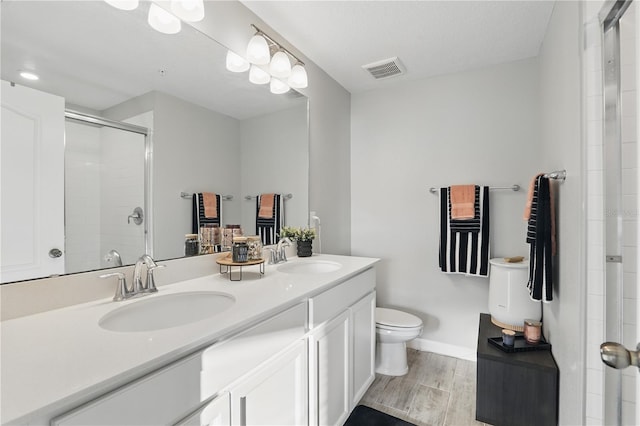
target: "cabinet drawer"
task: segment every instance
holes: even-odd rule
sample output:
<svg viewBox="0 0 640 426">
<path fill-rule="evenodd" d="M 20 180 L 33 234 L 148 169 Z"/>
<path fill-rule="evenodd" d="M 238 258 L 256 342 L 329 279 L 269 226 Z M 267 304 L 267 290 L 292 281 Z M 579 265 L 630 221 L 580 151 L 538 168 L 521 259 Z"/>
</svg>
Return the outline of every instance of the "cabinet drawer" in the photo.
<svg viewBox="0 0 640 426">
<path fill-rule="evenodd" d="M 328 290 L 310 299 L 309 304 L 309 327 L 312 328 L 316 327 L 324 322 L 333 318 L 371 291 L 375 288 L 375 270 L 371 268 Z"/>
<path fill-rule="evenodd" d="M 174 422 L 200 403 L 200 373 L 201 369 L 200 354 L 195 354 L 107 394 L 76 409 L 56 418 L 51 421 L 51 426 L 124 425 L 152 425 L 169 424 Z"/>
</svg>

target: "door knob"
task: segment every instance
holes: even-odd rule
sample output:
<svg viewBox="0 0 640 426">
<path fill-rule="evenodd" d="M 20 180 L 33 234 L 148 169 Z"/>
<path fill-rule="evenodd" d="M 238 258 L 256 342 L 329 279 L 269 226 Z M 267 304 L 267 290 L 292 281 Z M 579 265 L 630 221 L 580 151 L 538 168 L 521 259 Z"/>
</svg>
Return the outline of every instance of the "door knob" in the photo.
<svg viewBox="0 0 640 426">
<path fill-rule="evenodd" d="M 640 353 L 640 342 L 635 351 L 629 351 L 621 344 L 614 342 L 606 342 L 600 345 L 600 350 L 602 361 L 609 366 L 618 369 L 623 369 L 632 365 L 640 368 L 639 351 Z"/>
<path fill-rule="evenodd" d="M 57 258 L 61 257 L 63 253 L 60 249 L 56 248 L 52 248 L 48 253 L 49 257 L 53 258 Z"/>
<path fill-rule="evenodd" d="M 144 215 L 141 207 L 136 207 L 131 215 L 128 216 L 127 223 L 129 224 L 131 220 L 132 218 L 134 223 L 134 224 L 139 225 L 143 222 Z"/>
</svg>

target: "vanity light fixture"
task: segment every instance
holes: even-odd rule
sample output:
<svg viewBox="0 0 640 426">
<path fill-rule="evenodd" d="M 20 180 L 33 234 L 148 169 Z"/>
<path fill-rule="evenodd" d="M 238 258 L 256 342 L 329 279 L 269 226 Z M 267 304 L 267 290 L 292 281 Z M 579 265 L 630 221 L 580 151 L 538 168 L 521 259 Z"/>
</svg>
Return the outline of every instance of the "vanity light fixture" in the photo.
<svg viewBox="0 0 640 426">
<path fill-rule="evenodd" d="M 266 39 L 260 33 L 253 36 L 250 40 L 247 47 L 247 60 L 253 64 L 264 65 L 268 64 L 270 60 L 270 50 Z"/>
<path fill-rule="evenodd" d="M 227 70 L 238 73 L 239 72 L 243 72 L 248 70 L 250 66 L 250 63 L 239 55 L 229 49 L 226 56 L 226 66 Z"/>
<path fill-rule="evenodd" d="M 39 80 L 39 76 L 36 74 L 32 72 L 28 71 L 21 71 L 19 74 L 22 78 L 33 81 Z"/>
<path fill-rule="evenodd" d="M 256 32 L 249 42 L 247 49 L 247 60 L 254 64 L 264 65 L 269 64 L 269 71 L 270 75 L 279 79 L 284 86 L 274 83 L 277 89 L 272 88 L 272 92 L 286 93 L 290 87 L 298 89 L 308 87 L 308 79 L 305 67 L 302 61 L 264 32 L 254 25 L 250 24 Z M 275 52 L 272 58 L 270 56 L 271 52 Z M 282 91 L 285 85 L 287 90 Z M 292 60 L 295 65 L 292 68 Z"/>
<path fill-rule="evenodd" d="M 251 67 L 249 75 L 249 79 L 251 83 L 262 85 L 260 84 L 266 84 L 270 82 L 271 78 L 270 74 L 265 71 L 257 65 L 253 64 Z"/>
<path fill-rule="evenodd" d="M 205 14 L 204 9 L 204 4 L 203 0 L 171 0 L 171 10 L 175 16 L 185 21 L 190 22 L 196 22 L 200 21 L 204 18 Z"/>
<path fill-rule="evenodd" d="M 292 88 L 298 89 L 299 88 L 306 88 L 308 85 L 308 79 L 306 71 L 304 67 L 301 63 L 296 63 L 298 64 L 294 65 L 291 71 L 291 74 L 288 79 L 288 85 Z"/>
<path fill-rule="evenodd" d="M 280 50 L 274 54 L 270 62 L 269 71 L 272 76 L 280 78 L 288 78 L 291 73 L 291 64 L 288 56 L 284 51 Z"/>
<path fill-rule="evenodd" d="M 105 0 L 105 2 L 114 7 L 118 9 L 130 11 L 131 10 L 135 10 L 138 6 L 140 1 L 136 0 Z"/>
<path fill-rule="evenodd" d="M 271 93 L 278 94 L 283 94 L 289 91 L 290 87 L 287 84 L 276 78 L 271 78 L 270 85 L 270 89 Z"/>
<path fill-rule="evenodd" d="M 151 27 L 160 32 L 166 34 L 175 34 L 181 31 L 181 22 L 178 18 L 152 2 L 149 9 L 148 22 Z"/>
</svg>

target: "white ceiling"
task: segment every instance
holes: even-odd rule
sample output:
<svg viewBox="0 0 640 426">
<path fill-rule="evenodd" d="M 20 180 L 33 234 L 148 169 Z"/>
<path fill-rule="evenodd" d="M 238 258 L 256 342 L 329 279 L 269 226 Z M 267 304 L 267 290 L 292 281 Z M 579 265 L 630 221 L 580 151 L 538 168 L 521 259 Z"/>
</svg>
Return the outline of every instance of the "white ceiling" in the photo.
<svg viewBox="0 0 640 426">
<path fill-rule="evenodd" d="M 352 93 L 393 85 L 404 80 L 414 80 L 537 56 L 552 12 L 554 1 L 495 1 L 489 0 L 461 1 L 256 1 L 240 0 L 250 9 L 259 16 L 283 37 Z M 406 74 L 383 80 L 374 80 L 361 66 L 395 56 L 406 66 Z"/>
</svg>

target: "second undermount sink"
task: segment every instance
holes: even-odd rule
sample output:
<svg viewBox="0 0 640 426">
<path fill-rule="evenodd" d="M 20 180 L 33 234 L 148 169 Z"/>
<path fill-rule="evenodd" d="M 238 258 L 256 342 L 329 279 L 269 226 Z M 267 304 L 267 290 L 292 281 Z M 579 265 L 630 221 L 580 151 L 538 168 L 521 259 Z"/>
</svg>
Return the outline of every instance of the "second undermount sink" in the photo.
<svg viewBox="0 0 640 426">
<path fill-rule="evenodd" d="M 321 260 L 299 260 L 286 263 L 278 267 L 278 271 L 286 273 L 297 274 L 317 274 L 333 272 L 341 268 L 341 264 L 336 262 Z"/>
<path fill-rule="evenodd" d="M 235 302 L 235 297 L 226 293 L 203 291 L 192 292 L 175 293 L 164 295 L 155 295 L 148 298 L 143 298 L 135 302 L 118 308 L 104 315 L 99 321 L 99 326 L 107 330 L 121 332 L 131 332 L 150 331 L 182 326 L 214 316 L 230 308 Z"/>
</svg>

